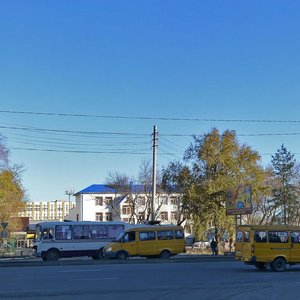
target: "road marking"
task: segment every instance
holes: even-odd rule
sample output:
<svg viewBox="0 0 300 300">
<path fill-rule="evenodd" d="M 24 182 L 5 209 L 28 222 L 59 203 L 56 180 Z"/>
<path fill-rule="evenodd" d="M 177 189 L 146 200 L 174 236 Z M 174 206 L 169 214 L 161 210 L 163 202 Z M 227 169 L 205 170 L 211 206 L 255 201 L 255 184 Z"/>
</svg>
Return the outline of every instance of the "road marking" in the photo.
<svg viewBox="0 0 300 300">
<path fill-rule="evenodd" d="M 108 280 L 119 280 L 121 279 L 116 277 L 114 278 L 81 278 L 69 279 L 72 281 L 93 281 Z"/>
<path fill-rule="evenodd" d="M 99 269 L 88 269 L 84 270 L 65 270 L 57 271 L 60 273 L 67 273 L 82 272 L 99 272 Z"/>
</svg>

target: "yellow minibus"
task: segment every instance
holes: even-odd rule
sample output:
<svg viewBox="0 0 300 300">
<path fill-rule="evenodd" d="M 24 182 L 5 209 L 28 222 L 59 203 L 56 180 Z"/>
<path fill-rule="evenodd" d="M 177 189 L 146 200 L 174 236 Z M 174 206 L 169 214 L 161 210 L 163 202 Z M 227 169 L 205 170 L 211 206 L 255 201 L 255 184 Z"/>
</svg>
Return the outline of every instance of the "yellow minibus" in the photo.
<svg viewBox="0 0 300 300">
<path fill-rule="evenodd" d="M 236 233 L 235 254 L 235 259 L 249 265 L 253 265 L 260 270 L 265 270 L 269 265 L 273 271 L 281 272 L 285 270 L 287 264 L 292 265 L 300 263 L 300 226 L 276 225 L 239 225 Z"/>
<path fill-rule="evenodd" d="M 116 241 L 105 246 L 103 252 L 106 257 L 121 259 L 125 259 L 131 256 L 156 257 L 167 258 L 185 252 L 185 245 L 184 232 L 181 226 L 154 225 L 152 226 L 138 226 L 127 229 L 120 234 Z"/>
</svg>

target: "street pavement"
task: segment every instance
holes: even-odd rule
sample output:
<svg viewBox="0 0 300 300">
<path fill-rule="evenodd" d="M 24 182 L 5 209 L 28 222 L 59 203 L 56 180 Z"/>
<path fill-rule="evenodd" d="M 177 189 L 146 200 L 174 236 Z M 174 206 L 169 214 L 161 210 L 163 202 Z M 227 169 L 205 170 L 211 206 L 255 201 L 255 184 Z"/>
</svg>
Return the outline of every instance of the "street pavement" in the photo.
<svg viewBox="0 0 300 300">
<path fill-rule="evenodd" d="M 65 265 L 80 265 L 103 264 L 121 264 L 156 263 L 174 263 L 197 262 L 201 261 L 206 262 L 219 262 L 234 261 L 234 255 L 222 255 L 214 256 L 210 255 L 194 254 L 180 254 L 168 259 L 155 258 L 133 257 L 126 260 L 108 259 L 93 260 L 93 259 L 89 257 L 85 257 L 63 258 L 56 262 L 46 262 L 39 258 L 35 257 L 31 255 L 23 256 L 0 257 L 0 267 L 38 266 L 47 266 L 54 265 L 52 266 Z"/>
</svg>

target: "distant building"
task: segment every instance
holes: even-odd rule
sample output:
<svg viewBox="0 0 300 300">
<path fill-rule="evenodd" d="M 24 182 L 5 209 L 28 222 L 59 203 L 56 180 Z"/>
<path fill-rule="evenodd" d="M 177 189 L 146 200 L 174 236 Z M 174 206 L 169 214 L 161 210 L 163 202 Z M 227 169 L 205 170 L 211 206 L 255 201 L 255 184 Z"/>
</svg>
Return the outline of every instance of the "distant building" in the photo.
<svg viewBox="0 0 300 300">
<path fill-rule="evenodd" d="M 132 223 L 139 223 L 150 219 L 151 211 L 151 193 L 145 192 L 143 187 L 138 185 L 132 185 L 129 192 L 119 192 L 115 189 L 109 186 L 101 184 L 94 184 L 74 194 L 76 201 L 76 206 L 70 210 L 70 214 L 65 218 L 69 220 L 82 221 L 122 221 Z M 158 193 L 154 203 L 155 209 L 155 220 L 161 221 L 161 223 L 176 224 L 180 215 L 180 194 L 175 194 L 169 195 L 165 193 Z"/>
<path fill-rule="evenodd" d="M 69 209 L 74 207 L 75 203 L 67 201 L 54 200 L 56 201 L 42 202 L 34 202 L 32 201 L 26 202 L 26 207 L 24 211 L 19 215 L 22 217 L 28 217 L 30 223 L 34 222 L 35 223 L 39 221 L 61 221 L 65 219 L 65 216 L 69 214 Z"/>
</svg>

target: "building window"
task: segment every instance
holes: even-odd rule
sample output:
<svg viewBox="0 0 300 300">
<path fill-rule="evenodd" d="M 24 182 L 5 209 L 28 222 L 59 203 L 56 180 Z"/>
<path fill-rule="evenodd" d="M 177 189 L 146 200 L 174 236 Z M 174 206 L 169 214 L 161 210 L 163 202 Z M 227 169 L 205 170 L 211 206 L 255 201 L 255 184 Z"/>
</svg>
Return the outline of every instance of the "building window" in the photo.
<svg viewBox="0 0 300 300">
<path fill-rule="evenodd" d="M 168 212 L 161 212 L 160 214 L 162 222 L 163 221 L 167 221 L 168 219 Z"/>
<path fill-rule="evenodd" d="M 145 204 L 146 200 L 145 202 L 145 197 L 138 197 L 138 205 L 145 205 Z"/>
<path fill-rule="evenodd" d="M 106 221 L 112 221 L 112 213 L 106 213 Z"/>
<path fill-rule="evenodd" d="M 171 219 L 174 220 L 178 220 L 178 212 L 171 212 Z"/>
<path fill-rule="evenodd" d="M 161 204 L 166 205 L 168 205 L 168 200 L 167 196 L 162 196 L 161 200 Z"/>
<path fill-rule="evenodd" d="M 131 213 L 131 209 L 130 206 L 123 206 L 122 209 L 122 214 L 127 215 L 129 215 Z"/>
<path fill-rule="evenodd" d="M 171 196 L 170 199 L 171 204 L 174 205 L 178 205 L 178 198 L 174 196 Z"/>
<path fill-rule="evenodd" d="M 105 197 L 105 202 L 107 205 L 111 205 L 112 203 L 113 198 L 111 197 Z"/>
<path fill-rule="evenodd" d="M 99 206 L 103 206 L 103 197 L 95 197 L 95 204 Z"/>
<path fill-rule="evenodd" d="M 95 219 L 97 220 L 95 221 L 103 221 L 103 213 L 96 213 Z"/>
</svg>

